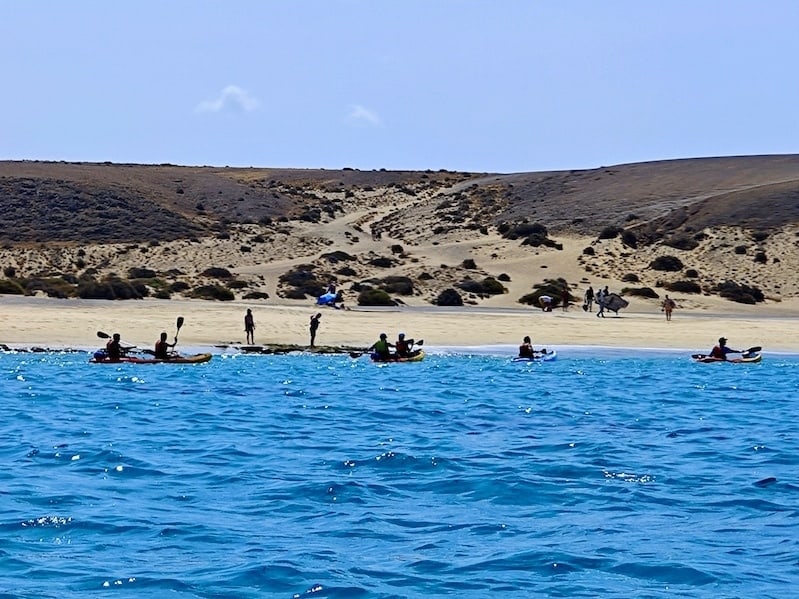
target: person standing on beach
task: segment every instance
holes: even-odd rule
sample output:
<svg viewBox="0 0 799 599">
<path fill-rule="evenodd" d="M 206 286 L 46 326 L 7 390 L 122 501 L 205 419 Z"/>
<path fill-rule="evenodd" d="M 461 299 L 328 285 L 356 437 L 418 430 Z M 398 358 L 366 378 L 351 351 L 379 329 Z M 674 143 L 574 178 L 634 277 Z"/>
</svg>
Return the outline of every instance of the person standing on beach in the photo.
<svg viewBox="0 0 799 599">
<path fill-rule="evenodd" d="M 568 311 L 568 306 L 571 300 L 571 297 L 568 284 L 565 284 L 561 292 L 561 299 L 562 311 Z"/>
<path fill-rule="evenodd" d="M 666 295 L 662 305 L 662 310 L 665 314 L 666 318 L 666 321 L 671 321 L 672 317 L 672 310 L 676 307 L 676 303 L 667 295 Z"/>
<path fill-rule="evenodd" d="M 601 317 L 604 318 L 604 307 L 606 298 L 606 294 L 607 286 L 604 290 L 600 289 L 595 296 L 598 307 L 597 317 Z"/>
<path fill-rule="evenodd" d="M 245 315 L 244 320 L 245 331 L 247 338 L 246 343 L 250 345 L 254 344 L 254 327 L 255 329 L 254 318 L 252 312 L 252 310 L 248 308 Z"/>
<path fill-rule="evenodd" d="M 315 339 L 317 331 L 319 327 L 320 321 L 322 314 L 318 312 L 315 316 L 311 316 L 309 328 L 310 332 L 310 346 L 312 349 L 315 345 Z"/>
<path fill-rule="evenodd" d="M 593 287 L 589 285 L 585 292 L 584 297 L 584 305 L 583 307 L 584 311 L 592 312 L 592 307 L 594 300 L 594 292 Z"/>
</svg>

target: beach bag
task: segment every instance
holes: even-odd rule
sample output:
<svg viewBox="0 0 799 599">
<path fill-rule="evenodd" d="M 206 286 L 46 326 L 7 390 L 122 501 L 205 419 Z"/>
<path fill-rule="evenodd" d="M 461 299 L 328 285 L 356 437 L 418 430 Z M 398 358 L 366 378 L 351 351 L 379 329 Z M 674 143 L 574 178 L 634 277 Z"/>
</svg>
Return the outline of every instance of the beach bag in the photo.
<svg viewBox="0 0 799 599">
<path fill-rule="evenodd" d="M 588 310 L 588 306 L 587 303 L 584 303 L 582 306 L 583 311 L 587 311 Z"/>
</svg>

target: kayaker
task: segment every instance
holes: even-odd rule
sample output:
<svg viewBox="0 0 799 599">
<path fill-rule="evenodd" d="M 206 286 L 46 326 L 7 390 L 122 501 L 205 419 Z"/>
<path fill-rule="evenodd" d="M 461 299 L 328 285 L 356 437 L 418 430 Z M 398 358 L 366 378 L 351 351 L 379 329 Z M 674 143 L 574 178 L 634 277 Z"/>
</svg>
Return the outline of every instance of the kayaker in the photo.
<svg viewBox="0 0 799 599">
<path fill-rule="evenodd" d="M 398 335 L 398 339 L 395 345 L 395 349 L 397 357 L 408 357 L 410 354 L 411 346 L 405 338 L 405 334 L 401 332 Z"/>
<path fill-rule="evenodd" d="M 391 360 L 390 348 L 395 346 L 387 341 L 387 333 L 381 333 L 378 341 L 368 348 L 368 350 L 374 351 L 379 359 L 384 360 Z"/>
<path fill-rule="evenodd" d="M 535 353 L 531 344 L 531 339 L 529 336 L 525 336 L 523 340 L 523 344 L 519 346 L 519 352 L 518 357 L 523 358 L 533 358 Z"/>
<path fill-rule="evenodd" d="M 119 333 L 114 333 L 107 343 L 106 348 L 106 352 L 108 361 L 116 362 L 120 361 L 123 354 L 123 349 L 121 346 L 120 341 L 121 337 Z"/>
<path fill-rule="evenodd" d="M 160 340 L 155 344 L 155 348 L 154 357 L 157 359 L 161 359 L 166 360 L 172 357 L 169 351 L 169 349 L 174 347 L 177 342 L 176 338 L 174 343 L 170 344 L 167 341 L 167 333 L 163 331 L 160 335 Z"/>
<path fill-rule="evenodd" d="M 721 337 L 718 341 L 718 345 L 714 346 L 710 353 L 710 357 L 722 360 L 727 360 L 727 354 L 732 353 L 744 353 L 740 350 L 736 350 L 729 348 L 726 344 L 728 339 Z"/>
</svg>

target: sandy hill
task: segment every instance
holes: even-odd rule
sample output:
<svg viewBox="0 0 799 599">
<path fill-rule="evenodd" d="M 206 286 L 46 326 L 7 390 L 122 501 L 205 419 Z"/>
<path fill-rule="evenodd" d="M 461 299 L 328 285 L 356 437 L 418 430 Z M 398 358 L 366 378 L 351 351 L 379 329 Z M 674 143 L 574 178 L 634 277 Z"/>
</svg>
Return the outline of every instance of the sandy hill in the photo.
<svg viewBox="0 0 799 599">
<path fill-rule="evenodd" d="M 799 155 L 693 159 L 631 164 L 589 170 L 507 174 L 244 168 L 33 162 L 0 162 L 0 207 L 5 217 L 0 224 L 0 262 L 6 278 L 4 289 L 67 295 L 128 297 L 119 279 L 160 297 L 270 297 L 271 302 L 313 297 L 334 281 L 351 304 L 364 290 L 381 288 L 406 304 L 427 304 L 451 287 L 468 303 L 510 306 L 544 279 L 563 277 L 573 286 L 610 284 L 615 290 L 649 288 L 660 296 L 670 288 L 698 305 L 727 281 L 761 291 L 768 302 L 799 297 L 799 285 L 793 274 L 799 266 Z"/>
</svg>

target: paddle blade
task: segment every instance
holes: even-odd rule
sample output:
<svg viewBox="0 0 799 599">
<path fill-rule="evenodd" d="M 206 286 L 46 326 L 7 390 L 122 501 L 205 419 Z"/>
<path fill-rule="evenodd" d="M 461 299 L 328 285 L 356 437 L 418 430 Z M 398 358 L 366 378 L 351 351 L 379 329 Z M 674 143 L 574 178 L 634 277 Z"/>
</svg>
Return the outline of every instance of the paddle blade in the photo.
<svg viewBox="0 0 799 599">
<path fill-rule="evenodd" d="M 177 319 L 177 330 L 179 331 L 182 326 L 183 326 L 184 322 L 184 317 L 180 316 Z"/>
<path fill-rule="evenodd" d="M 424 343 L 424 339 L 420 339 L 416 344 L 418 346 L 422 346 Z"/>
<path fill-rule="evenodd" d="M 748 353 L 759 352 L 763 349 L 762 348 L 761 346 L 755 346 L 746 350 L 744 353 Z"/>
<path fill-rule="evenodd" d="M 108 334 L 102 331 L 97 331 L 97 337 L 103 339 L 109 339 L 111 336 Z"/>
</svg>

